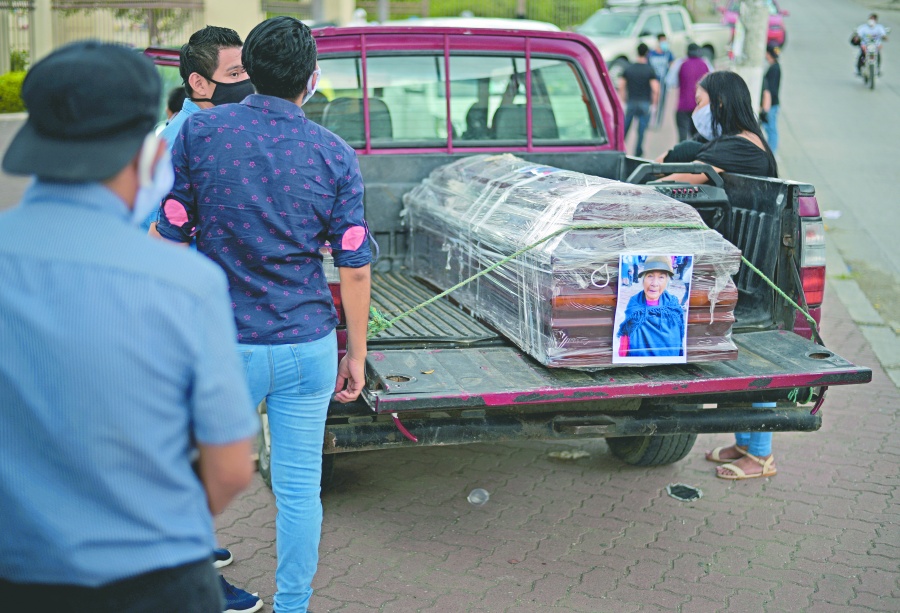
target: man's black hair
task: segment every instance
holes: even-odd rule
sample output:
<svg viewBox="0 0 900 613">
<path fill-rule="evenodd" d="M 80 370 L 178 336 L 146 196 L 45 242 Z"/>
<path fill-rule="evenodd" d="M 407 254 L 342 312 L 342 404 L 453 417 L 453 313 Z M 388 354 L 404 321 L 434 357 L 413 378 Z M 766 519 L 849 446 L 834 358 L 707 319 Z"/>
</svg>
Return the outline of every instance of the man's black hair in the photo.
<svg viewBox="0 0 900 613">
<path fill-rule="evenodd" d="M 167 99 L 167 107 L 172 114 L 175 114 L 181 111 L 186 96 L 185 87 L 176 87 L 171 90 Z"/>
<path fill-rule="evenodd" d="M 660 41 L 667 38 L 667 35 L 664 33 L 659 33 L 657 36 L 657 40 Z"/>
<path fill-rule="evenodd" d="M 241 47 L 243 43 L 237 32 L 233 29 L 215 26 L 208 26 L 194 33 L 186 44 L 182 46 L 180 53 L 180 73 L 188 96 L 193 93 L 188 81 L 190 74 L 196 72 L 210 81 L 218 67 L 220 50 L 226 48 Z"/>
<path fill-rule="evenodd" d="M 746 83 L 737 73 L 723 70 L 706 73 L 698 84 L 709 95 L 713 132 L 719 127 L 722 136 L 737 135 L 744 131 L 752 132 L 760 139 L 777 177 L 777 165 L 774 155 L 762 133 L 757 117 L 753 110 L 750 92 Z"/>
<path fill-rule="evenodd" d="M 643 42 L 639 44 L 637 48 L 637 52 L 639 57 L 646 57 L 649 51 L 649 47 Z"/>
<path fill-rule="evenodd" d="M 242 63 L 250 78 L 251 82 L 259 94 L 275 96 L 292 101 L 296 100 L 305 90 L 308 81 L 315 69 L 317 60 L 317 46 L 309 28 L 298 19 L 286 16 L 279 16 L 264 21 L 256 26 L 248 35 L 242 51 Z"/>
</svg>

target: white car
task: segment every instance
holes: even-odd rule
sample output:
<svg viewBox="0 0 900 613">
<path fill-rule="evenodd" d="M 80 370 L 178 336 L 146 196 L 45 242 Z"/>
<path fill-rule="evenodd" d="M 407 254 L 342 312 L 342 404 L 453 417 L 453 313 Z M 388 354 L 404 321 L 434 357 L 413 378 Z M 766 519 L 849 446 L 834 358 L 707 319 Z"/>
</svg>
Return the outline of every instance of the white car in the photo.
<svg viewBox="0 0 900 613">
<path fill-rule="evenodd" d="M 702 55 L 712 63 L 717 59 L 727 57 L 731 36 L 730 27 L 722 24 L 704 23 L 694 23 L 689 13 L 681 6 L 666 0 L 654 2 L 647 0 L 639 3 L 609 3 L 611 7 L 598 10 L 582 24 L 576 27 L 576 31 L 590 38 L 601 52 L 614 83 L 630 62 L 636 61 L 638 45 L 642 42 L 652 49 L 656 47 L 658 34 L 665 34 L 675 58 L 685 57 L 688 44 L 693 42 L 700 46 Z"/>
</svg>

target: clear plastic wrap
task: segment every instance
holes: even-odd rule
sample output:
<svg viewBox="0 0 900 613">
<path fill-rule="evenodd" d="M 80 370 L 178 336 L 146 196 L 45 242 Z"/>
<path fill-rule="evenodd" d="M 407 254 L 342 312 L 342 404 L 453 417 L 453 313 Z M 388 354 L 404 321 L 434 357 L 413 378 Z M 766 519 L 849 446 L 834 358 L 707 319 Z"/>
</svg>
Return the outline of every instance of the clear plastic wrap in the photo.
<svg viewBox="0 0 900 613">
<path fill-rule="evenodd" d="M 662 195 L 654 189 L 535 164 L 508 154 L 471 156 L 435 169 L 427 179 L 403 196 L 410 235 L 409 267 L 414 275 L 447 289 L 510 255 L 562 229 L 577 224 L 625 224 L 619 228 L 573 229 L 563 232 L 453 292 L 452 297 L 494 327 L 545 366 L 590 369 L 612 365 L 613 328 L 621 253 L 690 254 L 694 256 L 693 282 L 690 287 L 687 334 L 687 362 L 735 359 L 738 351 L 730 337 L 738 293 L 730 277 L 738 272 L 741 252 L 713 230 L 666 227 L 635 227 L 627 224 L 703 224 L 693 207 Z"/>
</svg>

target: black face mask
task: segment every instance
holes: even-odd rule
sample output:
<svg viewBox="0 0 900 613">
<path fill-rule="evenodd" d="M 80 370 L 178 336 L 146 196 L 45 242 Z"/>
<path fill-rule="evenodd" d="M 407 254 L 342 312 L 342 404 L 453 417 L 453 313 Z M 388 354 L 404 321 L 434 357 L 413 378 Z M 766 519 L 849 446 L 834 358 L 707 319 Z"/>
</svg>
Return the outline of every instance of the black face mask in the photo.
<svg viewBox="0 0 900 613">
<path fill-rule="evenodd" d="M 196 98 L 191 98 L 195 102 L 209 102 L 216 106 L 224 104 L 241 102 L 247 96 L 255 93 L 255 90 L 249 78 L 242 81 L 231 83 L 225 83 L 209 79 L 209 81 L 217 85 L 211 98 L 204 99 Z"/>
</svg>

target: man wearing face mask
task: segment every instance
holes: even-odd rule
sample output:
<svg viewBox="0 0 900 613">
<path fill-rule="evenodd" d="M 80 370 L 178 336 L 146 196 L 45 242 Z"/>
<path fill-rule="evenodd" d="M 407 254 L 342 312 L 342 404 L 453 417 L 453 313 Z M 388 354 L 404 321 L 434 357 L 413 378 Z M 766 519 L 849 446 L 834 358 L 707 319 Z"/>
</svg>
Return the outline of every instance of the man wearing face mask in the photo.
<svg viewBox="0 0 900 613">
<path fill-rule="evenodd" d="M 167 239 L 186 244 L 196 235 L 197 249 L 220 265 L 228 275 L 239 348 L 250 385 L 253 407 L 265 398 L 271 435 L 271 476 L 278 509 L 275 611 L 282 613 L 306 611 L 312 592 L 311 583 L 317 566 L 322 514 L 320 487 L 325 420 L 330 401 L 349 402 L 357 398 L 365 382 L 366 334 L 370 295 L 370 251 L 363 207 L 363 184 L 355 152 L 341 138 L 306 118 L 302 106 L 312 97 L 321 78 L 315 40 L 307 26 L 291 17 L 275 17 L 255 26 L 245 41 L 241 59 L 257 92 L 223 114 L 216 109 L 197 112 L 187 120 L 173 154 L 178 180 L 160 209 L 159 234 Z M 329 247 L 340 274 L 342 300 L 347 326 L 347 353 L 338 364 L 336 335 L 337 315 L 323 270 L 322 251 Z"/>
<path fill-rule="evenodd" d="M 659 84 L 659 94 L 658 98 L 657 111 L 652 120 L 654 127 L 658 127 L 661 123 L 664 110 L 667 90 L 667 75 L 675 59 L 668 42 L 667 37 L 663 32 L 657 35 L 657 47 L 648 51 L 648 63 L 655 70 Z"/>
<path fill-rule="evenodd" d="M 207 26 L 193 34 L 180 51 L 180 73 L 187 96 L 179 112 L 174 115 L 159 135 L 168 143 L 170 151 L 174 146 L 182 126 L 189 116 L 200 110 L 224 104 L 240 102 L 254 91 L 241 62 L 242 40 L 234 29 L 215 26 Z M 142 229 L 150 230 L 158 219 L 157 208 L 142 223 Z"/>
<path fill-rule="evenodd" d="M 880 47 L 883 41 L 887 41 L 887 29 L 882 25 L 878 23 L 878 15 L 872 12 L 866 22 L 857 28 L 856 35 L 863 44 L 874 44 L 879 48 L 877 59 L 878 76 L 881 76 L 881 58 Z M 860 45 L 860 54 L 857 61 L 857 75 L 861 75 L 861 71 L 862 67 L 865 62 L 865 53 Z"/>
<path fill-rule="evenodd" d="M 148 239 L 136 226 L 172 187 L 173 171 L 166 146 L 152 134 L 162 85 L 152 62 L 124 46 L 85 40 L 62 47 L 31 67 L 21 92 L 30 116 L 2 158 L 5 172 L 35 176 L 18 207 L 0 215 L 0 343 L 6 354 L 0 362 L 0 393 L 3 409 L 0 443 L 5 459 L 0 465 L 0 600 L 6 610 L 121 612 L 176 610 L 209 613 L 222 612 L 220 585 L 210 560 L 214 545 L 212 519 L 252 479 L 251 443 L 258 427 L 229 331 L 234 332 L 226 280 L 220 269 L 199 255 Z"/>
</svg>

